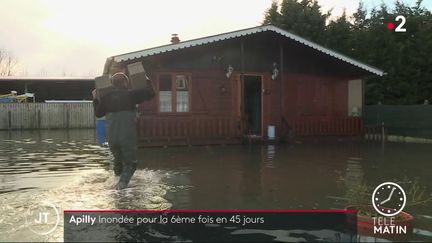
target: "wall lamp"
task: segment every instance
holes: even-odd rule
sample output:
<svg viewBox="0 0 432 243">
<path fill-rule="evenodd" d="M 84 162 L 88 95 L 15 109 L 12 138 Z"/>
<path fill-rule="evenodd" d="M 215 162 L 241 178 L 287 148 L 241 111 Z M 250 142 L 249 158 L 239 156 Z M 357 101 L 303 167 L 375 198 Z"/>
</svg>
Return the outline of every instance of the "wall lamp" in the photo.
<svg viewBox="0 0 432 243">
<path fill-rule="evenodd" d="M 277 63 L 275 61 L 273 64 L 272 77 L 271 75 L 272 80 L 275 80 L 277 77 L 279 73 L 279 71 L 277 67 Z"/>
<path fill-rule="evenodd" d="M 230 64 L 227 69 L 226 77 L 229 79 L 231 76 L 234 70 L 234 69 Z"/>
</svg>

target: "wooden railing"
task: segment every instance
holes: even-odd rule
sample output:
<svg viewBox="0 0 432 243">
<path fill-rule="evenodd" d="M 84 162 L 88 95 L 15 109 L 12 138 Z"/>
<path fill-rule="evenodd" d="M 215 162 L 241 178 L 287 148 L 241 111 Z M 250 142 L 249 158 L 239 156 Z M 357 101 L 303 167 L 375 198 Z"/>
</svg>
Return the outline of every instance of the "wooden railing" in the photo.
<svg viewBox="0 0 432 243">
<path fill-rule="evenodd" d="M 236 117 L 206 116 L 193 115 L 189 116 L 156 116 L 147 115 L 139 117 L 137 125 L 140 137 L 156 138 L 157 137 L 169 137 L 174 138 L 178 137 L 201 138 L 224 137 L 241 137 L 240 123 L 240 119 Z M 363 131 L 362 119 L 357 117 L 345 117 L 341 118 L 304 118 L 288 119 L 288 125 L 294 132 L 296 136 L 320 136 L 324 135 L 343 136 L 350 136 L 361 135 Z"/>
<path fill-rule="evenodd" d="M 240 137 L 239 118 L 234 117 L 204 116 L 146 116 L 148 115 L 138 117 L 138 129 L 140 137 L 187 137 L 194 138 L 205 137 L 209 138 L 214 137 Z"/>
<path fill-rule="evenodd" d="M 380 123 L 382 124 L 366 125 L 365 124 L 363 131 L 365 139 L 371 141 L 386 141 L 387 139 L 387 134 L 384 123 Z"/>
<path fill-rule="evenodd" d="M 334 118 L 328 117 L 330 118 L 302 118 L 288 119 L 288 124 L 295 133 L 296 136 L 316 136 L 325 135 L 344 136 L 348 136 L 361 135 L 363 128 L 362 119 L 358 117 L 350 117 Z"/>
</svg>

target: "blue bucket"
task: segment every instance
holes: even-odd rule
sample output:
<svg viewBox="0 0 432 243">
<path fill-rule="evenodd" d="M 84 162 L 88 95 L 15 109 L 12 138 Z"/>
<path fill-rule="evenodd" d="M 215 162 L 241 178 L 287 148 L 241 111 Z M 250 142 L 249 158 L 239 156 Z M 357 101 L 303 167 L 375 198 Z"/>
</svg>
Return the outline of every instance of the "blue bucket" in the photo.
<svg viewBox="0 0 432 243">
<path fill-rule="evenodd" d="M 96 120 L 96 135 L 97 141 L 99 144 L 103 144 L 106 143 L 106 122 L 105 118 L 101 118 Z"/>
</svg>

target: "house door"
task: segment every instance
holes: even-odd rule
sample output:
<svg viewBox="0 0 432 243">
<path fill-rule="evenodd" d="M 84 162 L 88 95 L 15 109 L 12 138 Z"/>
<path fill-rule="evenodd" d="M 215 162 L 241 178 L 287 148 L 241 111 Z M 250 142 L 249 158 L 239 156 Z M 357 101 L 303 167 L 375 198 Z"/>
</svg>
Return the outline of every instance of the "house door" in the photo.
<svg viewBox="0 0 432 243">
<path fill-rule="evenodd" d="M 244 84 L 243 82 L 244 93 L 243 91 L 244 117 L 243 115 L 245 124 L 244 131 L 247 135 L 254 135 L 261 136 L 262 134 L 262 81 L 261 76 L 245 75 L 243 77 Z"/>
</svg>

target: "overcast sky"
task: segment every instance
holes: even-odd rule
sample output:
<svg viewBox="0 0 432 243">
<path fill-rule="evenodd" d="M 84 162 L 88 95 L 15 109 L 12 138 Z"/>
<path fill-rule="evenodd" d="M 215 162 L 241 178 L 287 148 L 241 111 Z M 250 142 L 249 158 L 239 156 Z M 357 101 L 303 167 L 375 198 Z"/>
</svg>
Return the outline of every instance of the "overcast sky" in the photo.
<svg viewBox="0 0 432 243">
<path fill-rule="evenodd" d="M 120 0 L 0 0 L 0 48 L 11 52 L 19 61 L 18 75 L 38 76 L 44 73 L 49 76 L 61 76 L 65 73 L 69 76 L 77 76 L 100 75 L 106 58 L 113 55 L 149 48 L 161 45 L 168 44 L 172 33 L 177 33 L 182 41 L 257 26 L 261 23 L 266 9 L 271 5 L 271 0 Z M 359 0 L 318 0 L 324 11 L 333 8 L 333 14 L 338 17 L 344 8 L 349 15 L 356 10 Z M 364 0 L 366 7 L 370 8 L 381 4 L 382 0 Z M 423 5 L 430 9 L 432 8 L 432 0 L 425 0 Z M 412 4 L 416 0 L 404 0 L 407 4 Z M 389 6 L 395 1 L 384 0 Z"/>
</svg>

